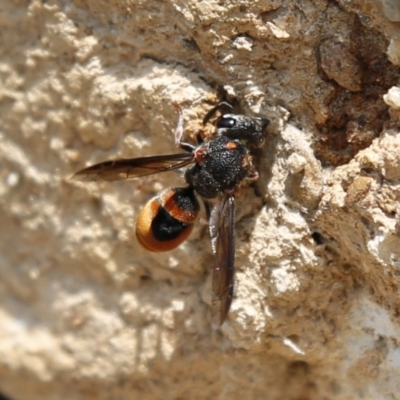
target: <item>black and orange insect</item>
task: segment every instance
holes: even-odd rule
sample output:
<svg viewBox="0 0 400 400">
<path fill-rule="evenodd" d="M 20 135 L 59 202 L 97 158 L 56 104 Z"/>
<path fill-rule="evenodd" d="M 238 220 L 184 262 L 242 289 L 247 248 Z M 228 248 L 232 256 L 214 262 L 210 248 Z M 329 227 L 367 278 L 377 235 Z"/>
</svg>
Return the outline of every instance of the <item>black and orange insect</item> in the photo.
<svg viewBox="0 0 400 400">
<path fill-rule="evenodd" d="M 101 180 L 112 181 L 136 178 L 161 172 L 170 171 L 188 166 L 185 172 L 186 187 L 168 188 L 164 190 L 146 204 L 138 216 L 136 228 L 137 239 L 142 246 L 151 251 L 168 251 L 178 246 L 190 235 L 200 210 L 199 198 L 202 200 L 209 215 L 209 228 L 213 250 L 216 256 L 216 262 L 213 272 L 212 286 L 213 298 L 213 314 L 220 325 L 226 318 L 233 298 L 235 245 L 234 236 L 235 206 L 235 195 L 240 184 L 246 179 L 255 180 L 258 176 L 252 161 L 251 149 L 261 145 L 265 137 L 265 129 L 269 123 L 268 119 L 237 114 L 230 104 L 222 102 L 210 110 L 203 119 L 203 124 L 207 123 L 218 111 L 222 112 L 215 122 L 216 137 L 205 142 L 200 134 L 197 134 L 197 145 L 182 142 L 183 128 L 183 116 L 181 106 L 175 105 L 180 115 L 175 132 L 175 144 L 185 152 L 173 154 L 107 161 L 80 170 L 72 178 L 79 180 Z M 211 211 L 210 199 L 218 199 Z"/>
</svg>

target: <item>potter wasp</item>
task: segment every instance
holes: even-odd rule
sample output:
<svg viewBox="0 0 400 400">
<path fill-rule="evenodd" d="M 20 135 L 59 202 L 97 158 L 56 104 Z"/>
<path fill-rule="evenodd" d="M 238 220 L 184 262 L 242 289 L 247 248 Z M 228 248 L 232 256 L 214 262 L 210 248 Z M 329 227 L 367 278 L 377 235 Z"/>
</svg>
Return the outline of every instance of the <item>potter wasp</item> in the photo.
<svg viewBox="0 0 400 400">
<path fill-rule="evenodd" d="M 215 138 L 206 141 L 198 132 L 196 145 L 182 142 L 183 128 L 183 114 L 180 106 L 175 105 L 179 114 L 178 124 L 175 130 L 175 145 L 184 152 L 173 154 L 106 161 L 83 169 L 74 174 L 73 179 L 84 181 L 101 180 L 110 181 L 131 179 L 187 167 L 185 174 L 186 187 L 166 188 L 147 203 L 139 214 L 136 226 L 136 235 L 139 243 L 147 250 L 157 252 L 168 251 L 177 247 L 190 235 L 200 210 L 199 200 L 203 202 L 209 218 L 209 228 L 212 245 L 216 260 L 213 272 L 212 285 L 213 299 L 212 303 L 213 315 L 220 326 L 226 318 L 233 298 L 234 279 L 235 237 L 234 231 L 235 213 L 235 194 L 241 183 L 246 179 L 255 180 L 258 174 L 253 164 L 251 150 L 262 145 L 265 137 L 265 129 L 269 123 L 268 119 L 257 117 L 252 118 L 237 113 L 229 103 L 222 102 L 210 110 L 203 119 L 204 126 L 219 110 L 220 114 L 215 123 Z M 213 207 L 209 201 L 215 199 Z"/>
</svg>

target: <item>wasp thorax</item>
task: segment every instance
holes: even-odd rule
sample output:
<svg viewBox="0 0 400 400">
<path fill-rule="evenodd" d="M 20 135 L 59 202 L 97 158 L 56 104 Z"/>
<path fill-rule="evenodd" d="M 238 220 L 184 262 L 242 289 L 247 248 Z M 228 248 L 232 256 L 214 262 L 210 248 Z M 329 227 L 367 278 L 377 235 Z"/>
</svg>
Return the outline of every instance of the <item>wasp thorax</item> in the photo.
<svg viewBox="0 0 400 400">
<path fill-rule="evenodd" d="M 205 198 L 216 198 L 218 194 L 232 190 L 245 178 L 249 175 L 249 171 L 251 167 L 245 160 L 249 157 L 247 149 L 240 141 L 232 140 L 224 136 L 221 136 L 212 141 L 205 143 L 195 150 L 194 155 L 198 152 L 199 156 L 199 161 L 197 161 L 193 167 L 187 169 L 185 176 L 186 181 L 194 188 L 199 195 Z"/>
</svg>

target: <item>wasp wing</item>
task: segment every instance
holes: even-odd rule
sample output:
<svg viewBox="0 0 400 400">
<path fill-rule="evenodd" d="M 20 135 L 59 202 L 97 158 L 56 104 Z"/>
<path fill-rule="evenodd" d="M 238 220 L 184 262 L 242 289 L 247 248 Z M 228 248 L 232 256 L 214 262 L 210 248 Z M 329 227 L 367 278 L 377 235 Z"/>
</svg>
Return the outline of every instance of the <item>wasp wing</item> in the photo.
<svg viewBox="0 0 400 400">
<path fill-rule="evenodd" d="M 72 179 L 83 181 L 92 181 L 99 180 L 112 181 L 136 178 L 161 172 L 169 171 L 181 168 L 193 162 L 194 160 L 193 155 L 189 153 L 179 153 L 177 154 L 144 157 L 129 159 L 120 159 L 102 162 L 83 169 L 75 173 L 72 177 Z"/>
<path fill-rule="evenodd" d="M 213 273 L 212 284 L 213 299 L 212 300 L 212 307 L 213 317 L 218 325 L 222 325 L 229 311 L 233 297 L 234 281 L 234 265 L 235 249 L 234 232 L 235 210 L 235 197 L 231 194 L 224 194 L 220 202 L 212 209 L 210 224 L 210 234 L 212 242 L 212 246 L 216 257 L 216 262 Z"/>
</svg>

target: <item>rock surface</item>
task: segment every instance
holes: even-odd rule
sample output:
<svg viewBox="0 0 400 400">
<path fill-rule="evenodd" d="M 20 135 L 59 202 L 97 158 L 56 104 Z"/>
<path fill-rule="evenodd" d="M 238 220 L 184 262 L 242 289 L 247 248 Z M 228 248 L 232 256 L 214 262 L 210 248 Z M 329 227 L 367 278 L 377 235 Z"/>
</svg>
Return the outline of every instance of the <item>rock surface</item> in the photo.
<svg viewBox="0 0 400 400">
<path fill-rule="evenodd" d="M 399 128 L 400 6 L 397 0 L 232 1 L 226 2 L 190 0 L 42 1 L 9 1 L 0 6 L 0 176 L 0 205 L 2 214 L 0 252 L 0 392 L 12 400 L 157 399 L 400 399 L 400 320 L 400 143 Z M 175 152 L 173 133 L 177 119 L 172 103 L 184 106 L 186 140 L 192 140 L 206 112 L 223 98 L 234 103 L 240 112 L 271 118 L 267 140 L 259 160 L 260 177 L 255 187 L 243 187 L 237 198 L 235 298 L 226 322 L 219 331 L 211 328 L 210 289 L 213 254 L 202 222 L 188 240 L 173 252 L 152 254 L 137 245 L 134 231 L 135 217 L 145 202 L 162 188 L 183 182 L 182 174 L 172 173 L 129 182 L 80 184 L 68 178 L 81 167 L 107 159 Z"/>
</svg>

